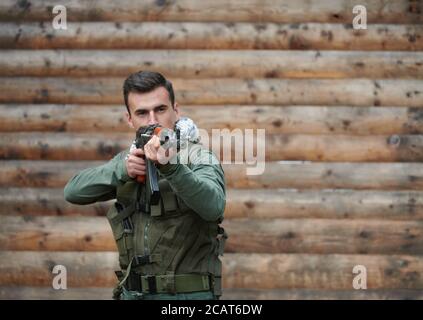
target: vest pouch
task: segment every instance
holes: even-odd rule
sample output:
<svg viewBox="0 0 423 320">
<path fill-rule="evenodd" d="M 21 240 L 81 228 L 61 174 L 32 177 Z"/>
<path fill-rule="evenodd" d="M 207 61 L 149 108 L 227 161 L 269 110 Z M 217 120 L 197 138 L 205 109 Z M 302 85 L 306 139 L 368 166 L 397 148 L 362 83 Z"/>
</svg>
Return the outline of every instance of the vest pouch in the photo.
<svg viewBox="0 0 423 320">
<path fill-rule="evenodd" d="M 190 210 L 181 199 L 178 198 L 170 186 L 169 182 L 165 179 L 160 179 L 159 184 L 161 196 L 160 202 L 154 209 L 152 205 L 151 207 L 152 216 L 157 216 L 155 217 L 161 216 L 161 218 L 171 218 L 183 215 Z"/>
<path fill-rule="evenodd" d="M 127 226 L 132 224 L 130 221 L 131 217 L 126 218 L 126 223 L 119 219 L 119 215 L 122 210 L 120 209 L 120 205 L 117 201 L 109 210 L 106 216 L 108 220 L 112 230 L 114 238 L 116 242 L 119 255 L 119 259 L 120 265 L 122 269 L 126 269 L 128 267 L 130 260 L 133 256 L 133 226 L 132 229 Z"/>
</svg>

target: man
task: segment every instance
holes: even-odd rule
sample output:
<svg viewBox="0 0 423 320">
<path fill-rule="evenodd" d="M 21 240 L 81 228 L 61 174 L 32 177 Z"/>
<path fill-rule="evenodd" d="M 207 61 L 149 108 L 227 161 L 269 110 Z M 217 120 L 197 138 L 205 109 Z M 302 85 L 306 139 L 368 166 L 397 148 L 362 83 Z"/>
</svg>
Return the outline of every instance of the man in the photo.
<svg viewBox="0 0 423 320">
<path fill-rule="evenodd" d="M 174 129 L 179 126 L 186 131 L 180 136 L 189 137 L 179 154 L 162 152 L 159 137 L 153 136 L 141 150 L 133 144 L 131 148 L 120 153 L 107 163 L 98 167 L 85 169 L 70 180 L 64 190 L 65 200 L 77 204 L 86 204 L 113 199 L 118 199 L 107 214 L 119 252 L 119 259 L 121 270 L 116 272 L 119 282 L 115 291 L 115 298 L 129 299 L 217 299 L 221 294 L 221 263 L 219 257 L 223 252 L 223 246 L 226 235 L 219 225 L 223 218 L 225 203 L 225 190 L 224 173 L 214 154 L 199 144 L 198 138 L 191 134 L 199 131 L 189 119 L 180 117 L 178 105 L 175 100 L 172 84 L 159 73 L 144 71 L 132 74 L 125 80 L 123 88 L 124 98 L 127 110 L 126 115 L 128 125 L 135 131 L 141 127 L 158 124 L 165 128 Z M 154 205 L 145 197 L 147 190 L 146 183 L 137 182 L 137 176 L 145 176 L 147 158 L 157 168 L 160 193 L 160 202 Z M 186 152 L 186 160 L 175 163 L 175 159 L 180 160 L 182 151 Z"/>
</svg>

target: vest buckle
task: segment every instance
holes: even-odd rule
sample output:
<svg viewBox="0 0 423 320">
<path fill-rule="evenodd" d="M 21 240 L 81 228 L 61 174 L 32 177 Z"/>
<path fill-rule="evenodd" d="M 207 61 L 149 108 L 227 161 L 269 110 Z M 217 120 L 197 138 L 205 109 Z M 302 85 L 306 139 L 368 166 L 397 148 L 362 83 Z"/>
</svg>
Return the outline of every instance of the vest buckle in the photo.
<svg viewBox="0 0 423 320">
<path fill-rule="evenodd" d="M 147 279 L 146 279 L 148 283 L 148 290 L 150 294 L 155 294 L 157 293 L 156 276 L 152 275 L 154 276 L 147 276 Z"/>
</svg>

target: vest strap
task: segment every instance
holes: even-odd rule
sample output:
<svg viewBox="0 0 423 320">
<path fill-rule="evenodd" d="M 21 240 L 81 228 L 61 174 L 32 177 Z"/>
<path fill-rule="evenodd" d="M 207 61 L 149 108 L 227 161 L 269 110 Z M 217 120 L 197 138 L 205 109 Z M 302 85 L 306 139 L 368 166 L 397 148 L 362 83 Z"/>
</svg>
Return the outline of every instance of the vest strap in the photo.
<svg viewBox="0 0 423 320">
<path fill-rule="evenodd" d="M 123 210 L 118 210 L 119 214 L 112 218 L 111 221 L 113 224 L 117 224 L 122 222 L 122 221 L 130 216 L 134 213 L 136 209 L 136 205 L 135 203 L 131 203 L 130 205 L 123 208 Z M 116 202 L 115 205 L 118 209 L 118 206 L 122 206 L 120 203 Z"/>
<path fill-rule="evenodd" d="M 129 290 L 141 291 L 141 287 L 142 282 L 140 282 L 139 276 L 132 271 L 132 269 L 149 263 L 161 261 L 161 254 L 153 254 L 151 255 L 140 256 L 138 255 L 133 257 L 131 260 L 127 269 L 123 271 L 115 271 L 115 273 L 119 281 L 119 282 L 116 288 L 117 289 L 121 288 L 125 283 Z M 134 289 L 130 289 L 130 287 Z"/>
<path fill-rule="evenodd" d="M 219 226 L 218 229 L 218 235 L 217 239 L 219 244 L 218 245 L 218 254 L 219 256 L 223 256 L 225 244 L 227 239 L 228 239 L 228 235 L 227 234 L 223 227 Z"/>
<path fill-rule="evenodd" d="M 159 203 L 155 205 L 150 205 L 150 215 L 154 217 L 161 216 L 162 214 L 163 208 L 162 210 L 163 204 L 162 206 L 162 201 L 163 200 L 159 199 Z"/>
<path fill-rule="evenodd" d="M 131 282 L 128 281 L 125 286 L 128 290 L 137 291 L 148 294 L 165 293 L 175 294 L 180 293 L 207 291 L 211 290 L 211 279 L 209 275 L 187 274 L 167 274 L 163 275 L 131 275 Z M 137 276 L 140 282 L 134 281 Z"/>
<path fill-rule="evenodd" d="M 162 261 L 161 257 L 162 258 L 160 254 L 149 254 L 151 255 L 146 255 L 140 256 L 142 255 L 136 255 L 133 257 L 134 263 L 133 262 L 133 267 L 137 267 L 143 265 L 155 262 L 160 262 Z"/>
</svg>

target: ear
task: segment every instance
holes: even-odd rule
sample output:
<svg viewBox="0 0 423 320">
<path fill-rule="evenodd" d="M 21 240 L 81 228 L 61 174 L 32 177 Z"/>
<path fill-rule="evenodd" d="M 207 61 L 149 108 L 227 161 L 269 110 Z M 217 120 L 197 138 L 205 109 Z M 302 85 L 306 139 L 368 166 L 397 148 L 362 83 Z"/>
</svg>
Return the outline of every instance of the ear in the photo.
<svg viewBox="0 0 423 320">
<path fill-rule="evenodd" d="M 179 106 L 177 102 L 175 102 L 174 107 L 175 108 L 173 108 L 176 114 L 176 121 L 179 120 L 180 116 Z"/>
<path fill-rule="evenodd" d="M 129 113 L 126 111 L 125 114 L 127 122 L 129 127 L 134 129 L 134 125 L 133 124 L 132 119 Z"/>
</svg>

